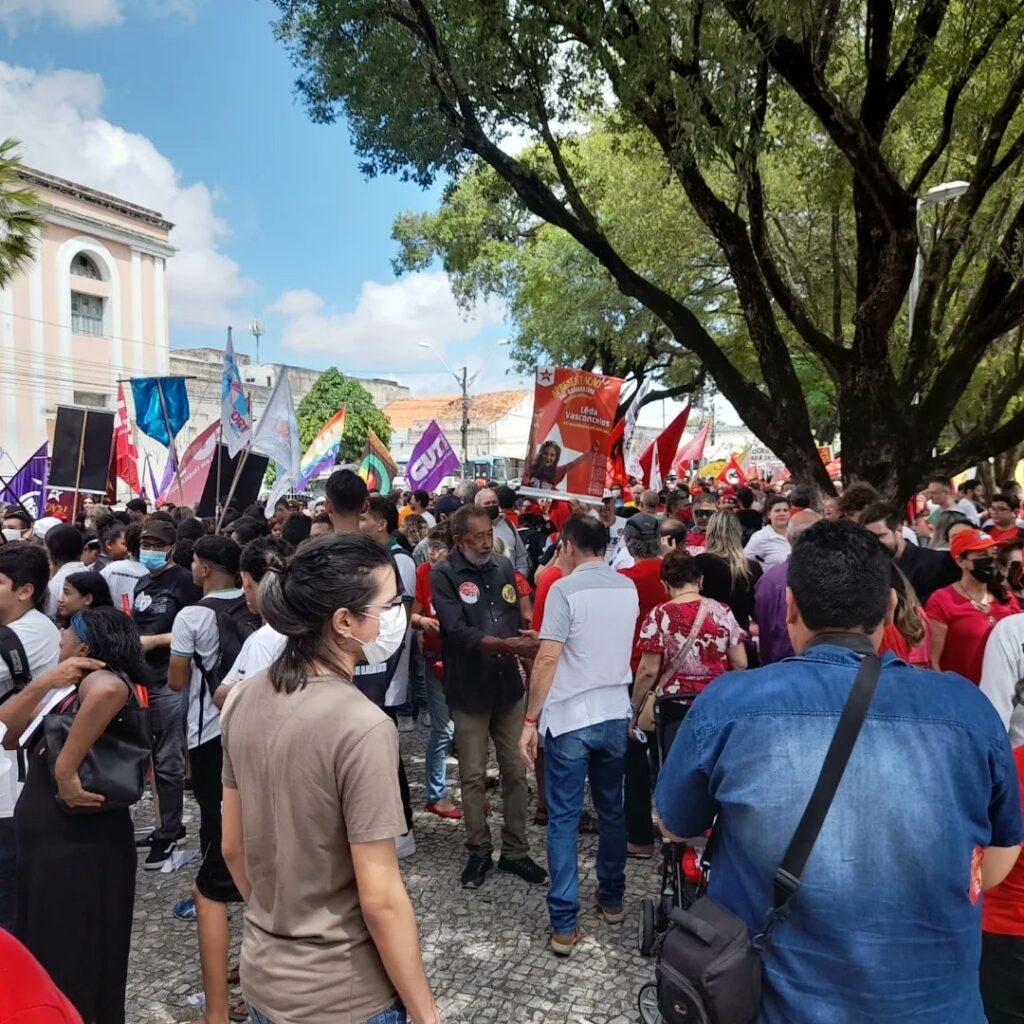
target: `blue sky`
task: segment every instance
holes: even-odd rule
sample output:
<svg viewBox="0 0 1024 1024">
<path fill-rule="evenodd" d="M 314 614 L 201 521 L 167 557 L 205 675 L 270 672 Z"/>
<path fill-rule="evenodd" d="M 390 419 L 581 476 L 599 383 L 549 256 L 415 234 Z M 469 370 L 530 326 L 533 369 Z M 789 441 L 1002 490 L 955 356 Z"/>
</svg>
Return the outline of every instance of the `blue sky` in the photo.
<svg viewBox="0 0 1024 1024">
<path fill-rule="evenodd" d="M 423 392 L 450 391 L 439 355 L 455 366 L 484 367 L 479 383 L 488 388 L 519 386 L 519 377 L 506 377 L 507 357 L 494 343 L 508 334 L 500 306 L 488 304 L 467 321 L 457 311 L 439 271 L 396 280 L 389 264 L 397 249 L 390 237 L 392 220 L 403 209 L 431 209 L 438 195 L 388 176 L 368 181 L 360 175 L 345 125 L 314 126 L 294 93 L 295 71 L 270 26 L 276 10 L 269 0 L 1 0 L 0 17 L 0 122 L 24 141 L 26 163 L 158 208 L 178 224 L 173 240 L 181 252 L 170 265 L 172 345 L 222 345 L 226 324 L 233 323 L 237 349 L 253 353 L 247 324 L 257 314 L 268 328 L 260 347 L 262 359 L 395 377 Z"/>
</svg>

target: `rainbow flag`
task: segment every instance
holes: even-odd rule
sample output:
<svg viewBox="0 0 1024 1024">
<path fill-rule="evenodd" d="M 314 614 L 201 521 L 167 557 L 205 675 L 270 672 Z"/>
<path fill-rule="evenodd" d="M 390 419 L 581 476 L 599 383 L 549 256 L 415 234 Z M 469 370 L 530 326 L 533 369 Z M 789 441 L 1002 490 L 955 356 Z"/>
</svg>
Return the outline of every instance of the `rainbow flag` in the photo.
<svg viewBox="0 0 1024 1024">
<path fill-rule="evenodd" d="M 296 491 L 304 491 L 311 479 L 336 463 L 346 424 L 346 409 L 343 405 L 321 430 L 309 446 L 301 460 L 299 477 L 296 484 Z"/>
</svg>

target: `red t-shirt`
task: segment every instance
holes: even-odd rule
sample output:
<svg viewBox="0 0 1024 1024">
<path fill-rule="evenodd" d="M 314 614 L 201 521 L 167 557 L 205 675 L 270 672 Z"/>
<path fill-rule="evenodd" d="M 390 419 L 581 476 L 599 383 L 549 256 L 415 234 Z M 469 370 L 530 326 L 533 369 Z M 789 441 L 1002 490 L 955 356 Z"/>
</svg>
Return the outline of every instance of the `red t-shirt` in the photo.
<svg viewBox="0 0 1024 1024">
<path fill-rule="evenodd" d="M 988 891 L 984 896 L 983 913 L 983 931 L 996 934 L 1020 936 L 1024 936 L 1024 853 L 1006 878 L 999 886 Z M 1024 746 L 1018 746 L 1013 752 L 1021 787 L 1022 806 L 1024 806 Z"/>
<path fill-rule="evenodd" d="M 418 566 L 416 572 L 415 600 L 419 603 L 422 609 L 421 614 L 429 618 L 437 618 L 432 605 L 432 590 L 430 580 L 431 563 L 427 562 Z M 440 654 L 441 650 L 440 636 L 421 631 L 420 636 L 424 652 Z"/>
<path fill-rule="evenodd" d="M 991 524 L 984 529 L 995 543 L 1000 544 L 1018 540 L 1021 539 L 1021 529 L 1015 525 L 1008 527 L 998 527 L 993 524 Z"/>
<path fill-rule="evenodd" d="M 549 566 L 540 577 L 537 582 L 536 591 L 534 597 L 533 614 L 531 622 L 531 629 L 540 630 L 543 620 L 543 616 L 547 595 L 551 588 L 563 575 L 561 569 L 556 566 Z"/>
<path fill-rule="evenodd" d="M 930 622 L 922 608 L 921 615 L 925 629 L 925 636 L 921 644 L 912 648 L 907 640 L 895 625 L 889 625 L 884 628 L 882 643 L 879 649 L 879 654 L 891 651 L 902 660 L 913 667 L 930 668 L 932 631 Z"/>
<path fill-rule="evenodd" d="M 67 998 L 60 992 L 47 973 L 26 948 L 7 931 L 0 929 L 0 1024 L 82 1024 L 82 1019 Z"/>
<path fill-rule="evenodd" d="M 1001 604 L 994 599 L 990 602 L 988 614 L 976 608 L 953 584 L 933 592 L 924 608 L 931 621 L 946 624 L 947 633 L 940 661 L 940 670 L 958 673 L 976 684 L 980 682 L 985 645 L 995 623 L 1008 616 L 1021 612 L 1017 598 L 1010 594 L 1007 604 Z"/>
<path fill-rule="evenodd" d="M 634 632 L 633 648 L 631 656 L 631 670 L 634 676 L 638 668 L 642 653 L 637 646 L 641 624 L 651 610 L 666 601 L 669 595 L 660 575 L 662 562 L 660 558 L 642 560 L 630 567 L 617 570 L 623 575 L 632 580 L 637 590 L 639 602 L 639 613 Z"/>
</svg>

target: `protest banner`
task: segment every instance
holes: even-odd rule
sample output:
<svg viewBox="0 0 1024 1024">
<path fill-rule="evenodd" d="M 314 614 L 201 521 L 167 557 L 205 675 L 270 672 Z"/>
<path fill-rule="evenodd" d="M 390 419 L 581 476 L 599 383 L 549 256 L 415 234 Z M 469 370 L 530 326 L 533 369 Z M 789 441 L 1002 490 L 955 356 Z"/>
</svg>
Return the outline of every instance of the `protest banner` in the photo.
<svg viewBox="0 0 1024 1024">
<path fill-rule="evenodd" d="M 179 506 L 193 507 L 199 503 L 202 497 L 218 446 L 218 436 L 221 424 L 218 419 L 204 430 L 188 447 L 178 461 L 177 471 L 171 484 L 156 500 L 156 504 L 172 503 Z"/>
<path fill-rule="evenodd" d="M 622 380 L 571 368 L 538 367 L 536 378 L 534 413 L 520 495 L 552 499 L 558 497 L 588 501 L 600 500 L 604 490 Z"/>
<path fill-rule="evenodd" d="M 436 421 L 432 421 L 415 447 L 406 466 L 405 474 L 409 487 L 415 490 L 435 491 L 447 475 L 454 474 L 461 466 L 460 460 L 452 448 L 445 434 Z"/>
</svg>

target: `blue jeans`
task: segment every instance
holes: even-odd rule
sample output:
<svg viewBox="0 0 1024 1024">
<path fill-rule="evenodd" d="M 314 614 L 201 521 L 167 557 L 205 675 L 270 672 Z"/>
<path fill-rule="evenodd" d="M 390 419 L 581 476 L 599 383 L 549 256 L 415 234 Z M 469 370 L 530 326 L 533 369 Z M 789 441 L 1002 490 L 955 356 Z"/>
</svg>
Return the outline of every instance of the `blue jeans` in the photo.
<svg viewBox="0 0 1024 1024">
<path fill-rule="evenodd" d="M 394 1006 L 378 1013 L 364 1023 L 366 1024 L 406 1024 L 408 1019 L 405 1008 L 400 1004 L 395 1004 Z M 248 1007 L 253 1024 L 274 1024 L 272 1020 L 250 1005 Z"/>
<path fill-rule="evenodd" d="M 435 803 L 447 798 L 446 769 L 446 759 L 449 747 L 454 734 L 454 725 L 451 721 L 441 680 L 428 668 L 427 673 L 427 705 L 431 718 L 431 722 L 426 751 L 426 779 L 427 803 Z"/>
<path fill-rule="evenodd" d="M 429 708 L 429 696 L 427 692 L 427 677 L 430 671 L 426 668 L 424 653 L 421 640 L 418 634 L 414 633 L 410 639 L 409 674 L 409 682 L 406 701 L 396 709 L 399 717 L 418 717 L 420 711 Z"/>
<path fill-rule="evenodd" d="M 544 739 L 546 793 L 548 806 L 547 851 L 551 884 L 547 900 L 552 930 L 560 934 L 571 934 L 576 927 L 579 910 L 578 829 L 584 802 L 584 785 L 588 777 L 598 822 L 599 839 L 596 866 L 598 881 L 598 902 L 609 909 L 622 907 L 625 889 L 626 829 L 623 802 L 623 785 L 628 722 L 624 719 L 613 719 L 555 737 L 548 731 Z"/>
</svg>

